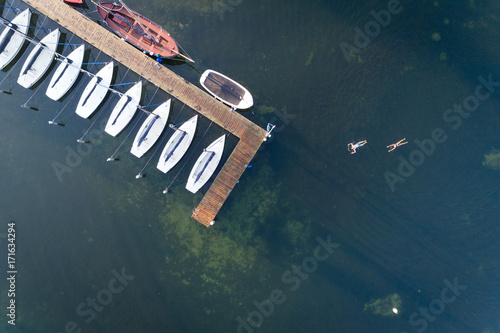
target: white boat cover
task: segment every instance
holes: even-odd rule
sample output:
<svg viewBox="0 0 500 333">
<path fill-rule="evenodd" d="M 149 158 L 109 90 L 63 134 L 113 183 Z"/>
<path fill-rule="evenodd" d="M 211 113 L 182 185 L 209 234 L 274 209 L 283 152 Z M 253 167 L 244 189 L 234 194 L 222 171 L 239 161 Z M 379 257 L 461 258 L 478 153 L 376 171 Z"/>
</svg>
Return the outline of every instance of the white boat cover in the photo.
<svg viewBox="0 0 500 333">
<path fill-rule="evenodd" d="M 141 157 L 154 145 L 161 135 L 167 123 L 171 107 L 171 98 L 169 100 L 163 103 L 152 112 L 143 123 L 136 136 L 133 144 L 131 148 L 131 153 L 139 158 Z"/>
<path fill-rule="evenodd" d="M 190 174 L 186 185 L 186 189 L 195 194 L 201 187 L 203 187 L 213 174 L 215 171 L 222 157 L 223 152 L 225 143 L 225 134 L 216 140 L 207 147 L 199 157 L 195 163 L 192 169 Z"/>
<path fill-rule="evenodd" d="M 46 95 L 50 98 L 57 101 L 72 87 L 78 77 L 80 73 L 83 61 L 85 46 L 81 45 L 72 52 L 61 62 L 53 75 L 46 92 Z"/>
<path fill-rule="evenodd" d="M 187 151 L 193 139 L 195 134 L 198 116 L 196 115 L 184 123 L 177 129 L 175 129 L 175 133 L 171 137 L 165 146 L 158 161 L 157 168 L 164 173 L 166 173 L 172 169 L 181 159 Z"/>
<path fill-rule="evenodd" d="M 56 29 L 44 37 L 33 49 L 26 60 L 22 68 L 17 82 L 22 86 L 26 88 L 29 88 L 39 81 L 41 78 L 48 70 L 54 58 L 60 35 L 59 29 Z"/>
<path fill-rule="evenodd" d="M 29 9 L 26 9 L 14 18 L 11 22 L 11 24 L 7 24 L 0 36 L 0 70 L 6 67 L 14 58 L 18 54 L 22 47 L 27 33 L 29 28 L 29 24 L 31 16 L 31 13 Z"/>
<path fill-rule="evenodd" d="M 120 99 L 113 110 L 108 120 L 105 130 L 107 133 L 113 136 L 117 136 L 130 122 L 134 116 L 140 103 L 142 92 L 142 81 L 139 81 L 132 86 Z"/>
<path fill-rule="evenodd" d="M 76 108 L 76 113 L 83 118 L 87 118 L 91 116 L 102 102 L 107 94 L 109 90 L 108 90 L 112 80 L 113 73 L 114 67 L 114 63 L 110 62 L 97 73 L 91 80 L 84 90 Z"/>
</svg>

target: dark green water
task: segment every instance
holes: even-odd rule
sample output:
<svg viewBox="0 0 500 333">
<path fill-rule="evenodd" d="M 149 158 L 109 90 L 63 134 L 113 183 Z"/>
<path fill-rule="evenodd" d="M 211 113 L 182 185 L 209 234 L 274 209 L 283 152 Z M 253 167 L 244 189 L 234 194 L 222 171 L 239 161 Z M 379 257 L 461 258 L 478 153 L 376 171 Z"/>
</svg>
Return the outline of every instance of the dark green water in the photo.
<svg viewBox="0 0 500 333">
<path fill-rule="evenodd" d="M 15 220 L 17 241 L 16 326 L 7 324 L 7 269 L 1 269 L 1 332 L 239 332 L 342 332 L 500 332 L 499 312 L 499 163 L 500 87 L 480 83 L 489 80 L 500 83 L 500 6 L 494 1 L 402 1 L 398 7 L 391 1 L 185 1 L 181 2 L 129 0 L 126 4 L 165 27 L 197 62 L 192 66 L 170 66 L 175 72 L 194 83 L 207 67 L 224 73 L 246 86 L 254 95 L 255 107 L 244 115 L 263 126 L 271 121 L 277 125 L 273 138 L 263 146 L 218 215 L 216 225 L 207 229 L 190 218 L 192 208 L 198 203 L 207 187 L 194 196 L 184 189 L 184 183 L 200 149 L 225 132 L 202 118 L 191 150 L 169 177 L 152 168 L 142 180 L 134 179 L 142 163 L 128 152 L 133 135 L 124 140 L 138 119 L 118 138 L 99 134 L 83 148 L 76 141 L 90 125 L 106 119 L 117 98 L 113 96 L 90 122 L 71 115 L 88 78 L 82 76 L 77 86 L 60 104 L 43 97 L 49 78 L 29 92 L 14 83 L 31 45 L 10 69 L 1 73 L 0 89 L 12 88 L 12 95 L 0 95 L 0 138 L 1 200 L 0 259 L 4 268 L 7 262 L 7 223 Z M 367 40 L 356 43 L 356 27 L 374 26 L 371 13 L 389 9 L 396 13 Z M 143 105 L 161 103 L 170 96 L 149 85 Z M 177 101 L 171 120 L 177 124 L 195 114 Z M 140 79 L 121 67 L 115 81 L 125 83 Z M 347 152 L 347 142 L 368 140 L 355 156 Z M 404 138 L 410 142 L 388 154 L 386 146 Z M 108 57 L 92 49 L 89 62 L 109 61 Z M 65 127 L 47 125 L 60 110 Z M 347 44 L 359 49 L 347 60 L 341 48 Z M 28 104 L 38 106 L 39 112 L 19 107 L 40 87 Z M 53 163 L 69 166 L 58 179 Z M 466 101 L 477 105 L 468 104 L 458 113 L 447 110 Z M 53 29 L 57 25 L 38 17 L 38 25 Z M 226 159 L 237 140 L 231 137 L 225 151 Z M 119 162 L 105 162 L 114 152 L 121 153 Z M 15 15 L 4 7 L 3 16 L 10 19 Z M 167 184 L 172 184 L 169 195 L 160 193 Z M 67 33 L 67 39 L 76 44 L 80 40 Z M 94 72 L 103 65 L 87 67 Z M 12 6 L 26 8 L 16 0 Z M 46 33 L 36 29 L 37 37 Z"/>
</svg>

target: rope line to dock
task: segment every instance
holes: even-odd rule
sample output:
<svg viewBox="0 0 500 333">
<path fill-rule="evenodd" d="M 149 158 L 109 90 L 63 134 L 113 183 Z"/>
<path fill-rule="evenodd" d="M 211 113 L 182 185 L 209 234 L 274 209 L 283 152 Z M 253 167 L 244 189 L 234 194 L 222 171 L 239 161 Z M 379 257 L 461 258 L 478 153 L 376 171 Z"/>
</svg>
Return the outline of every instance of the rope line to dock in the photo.
<svg viewBox="0 0 500 333">
<path fill-rule="evenodd" d="M 140 123 L 143 116 L 142 114 L 139 120 L 140 121 L 135 122 L 134 126 L 132 128 L 127 134 L 123 141 L 122 142 L 108 160 L 116 159 L 117 158 L 127 151 L 127 149 L 124 150 L 117 155 L 116 154 L 120 149 L 131 134 L 137 126 Z"/>
<path fill-rule="evenodd" d="M 21 105 L 21 107 L 26 108 L 30 108 L 27 104 L 36 94 L 39 90 L 40 90 L 41 86 L 40 84 L 36 89 L 31 95 L 26 102 Z M 32 102 L 35 103 L 45 97 L 45 95 L 43 95 L 36 99 Z M 40 103 L 36 106 L 38 106 L 42 103 Z"/>
<path fill-rule="evenodd" d="M 0 7 L 4 8 L 11 9 L 18 11 L 21 11 L 21 9 L 16 7 L 7 6 L 3 5 L 0 5 Z"/>
<path fill-rule="evenodd" d="M 77 95 L 76 93 L 73 93 L 67 102 L 58 113 L 57 113 L 52 121 L 55 122 L 57 118 L 63 111 L 71 102 Z M 68 119 L 68 120 L 73 118 L 75 114 L 74 112 L 62 118 L 57 121 L 58 122 Z M 80 80 L 80 81 L 74 89 L 76 91 L 79 86 L 83 81 L 84 80 Z"/>
</svg>

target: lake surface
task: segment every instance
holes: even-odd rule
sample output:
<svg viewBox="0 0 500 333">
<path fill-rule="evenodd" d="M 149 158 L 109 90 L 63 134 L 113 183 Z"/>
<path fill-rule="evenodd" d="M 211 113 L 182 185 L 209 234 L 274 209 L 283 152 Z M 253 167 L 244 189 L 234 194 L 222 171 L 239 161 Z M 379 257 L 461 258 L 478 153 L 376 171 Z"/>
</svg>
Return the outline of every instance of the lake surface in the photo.
<svg viewBox="0 0 500 333">
<path fill-rule="evenodd" d="M 192 147 L 182 161 L 167 176 L 155 170 L 158 150 L 139 160 L 127 152 L 144 115 L 138 115 L 122 135 L 114 139 L 101 131 L 118 97 L 110 96 L 91 120 L 82 119 L 72 113 L 89 77 L 82 75 L 75 88 L 58 103 L 43 96 L 51 76 L 29 91 L 16 84 L 18 72 L 33 46 L 28 46 L 14 64 L 0 73 L 0 89 L 12 92 L 0 95 L 0 125 L 1 213 L 0 248 L 2 267 L 7 266 L 8 222 L 16 221 L 16 326 L 9 325 L 6 314 L 9 298 L 6 267 L 1 270 L 1 332 L 499 332 L 500 220 L 500 134 L 500 5 L 493 1 L 289 1 L 238 0 L 204 1 L 129 0 L 127 5 L 163 26 L 197 62 L 192 65 L 170 63 L 169 68 L 195 84 L 204 70 L 211 68 L 232 77 L 252 92 L 256 106 L 242 114 L 262 126 L 277 124 L 271 140 L 264 144 L 220 211 L 215 225 L 207 229 L 189 217 L 209 186 L 194 195 L 183 189 L 189 172 L 200 151 L 225 131 L 202 117 Z M 95 73 L 109 57 L 92 48 L 86 58 L 86 69 Z M 176 100 L 170 122 L 178 125 L 196 113 Z M 170 96 L 148 84 L 142 105 L 159 104 Z M 119 65 L 114 83 L 123 84 L 137 81 L 140 77 Z M 35 26 L 53 30 L 58 25 L 38 15 Z M 347 143 L 368 140 L 353 156 L 347 151 Z M 230 135 L 222 162 L 226 160 L 238 140 Z M 386 146 L 405 138 L 409 142 L 389 153 Z M 88 8 L 78 9 L 95 18 L 95 6 L 87 0 Z M 82 40 L 66 32 L 65 43 L 78 44 Z M 47 31 L 32 28 L 29 33 L 41 39 Z M 24 9 L 26 5 L 17 0 L 3 4 Z M 4 7 L 2 17 L 13 19 L 14 11 Z M 63 45 L 59 50 L 66 55 L 76 45 Z M 139 170 L 147 170 L 145 179 L 134 179 Z M 54 119 L 64 123 L 64 127 L 46 124 Z M 75 142 L 83 136 L 92 142 L 86 145 Z M 119 156 L 118 162 L 105 162 L 109 156 Z M 19 107 L 25 103 L 39 111 Z M 115 88 L 125 92 L 126 84 Z"/>
</svg>

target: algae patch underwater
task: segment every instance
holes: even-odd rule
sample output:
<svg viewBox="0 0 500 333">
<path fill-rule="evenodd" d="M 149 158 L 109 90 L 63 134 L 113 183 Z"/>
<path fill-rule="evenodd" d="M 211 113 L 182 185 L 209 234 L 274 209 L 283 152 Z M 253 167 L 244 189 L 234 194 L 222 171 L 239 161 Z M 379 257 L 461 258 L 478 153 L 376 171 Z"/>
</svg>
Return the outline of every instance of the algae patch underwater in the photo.
<svg viewBox="0 0 500 333">
<path fill-rule="evenodd" d="M 395 293 L 389 295 L 383 299 L 378 299 L 372 300 L 364 305 L 364 311 L 370 311 L 374 313 L 379 315 L 386 316 L 394 315 L 393 309 L 399 309 L 402 303 L 399 295 Z"/>
<path fill-rule="evenodd" d="M 484 161 L 483 159 L 482 165 L 488 168 L 495 170 L 500 170 L 500 151 L 495 149 L 493 149 L 489 154 L 485 154 L 484 157 Z"/>
</svg>

